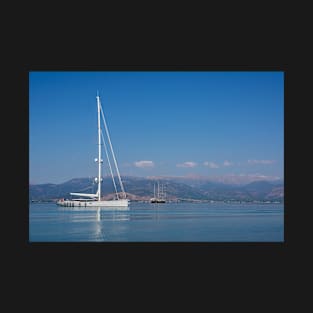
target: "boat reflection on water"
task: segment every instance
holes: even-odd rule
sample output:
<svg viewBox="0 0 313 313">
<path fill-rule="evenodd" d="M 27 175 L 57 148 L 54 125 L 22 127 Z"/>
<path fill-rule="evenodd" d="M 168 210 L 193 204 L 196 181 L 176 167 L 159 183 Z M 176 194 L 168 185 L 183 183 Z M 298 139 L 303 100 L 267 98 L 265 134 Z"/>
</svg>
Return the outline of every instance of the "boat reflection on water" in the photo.
<svg viewBox="0 0 313 313">
<path fill-rule="evenodd" d="M 120 221 L 124 220 L 126 221 L 130 219 L 130 215 L 129 210 L 125 210 L 125 208 L 120 209 L 119 211 L 117 207 L 88 207 L 81 209 L 83 208 L 75 207 L 59 207 L 59 211 L 76 212 L 73 214 L 71 214 L 70 219 L 75 222 L 75 220 L 79 221 L 86 220 L 91 221 L 89 220 L 94 220 L 101 221 L 99 220 L 116 221 Z"/>
<path fill-rule="evenodd" d="M 85 232 L 89 232 L 91 236 L 87 241 L 111 241 L 112 236 L 116 236 L 118 234 L 121 236 L 127 231 L 129 226 L 126 222 L 130 220 L 130 212 L 124 208 L 121 210 L 117 210 L 116 207 L 96 207 L 84 208 L 84 209 L 76 207 L 59 207 L 58 210 L 64 212 L 63 216 L 66 221 L 74 225 L 78 225 L 76 227 L 75 233 L 79 234 L 83 234 Z"/>
<path fill-rule="evenodd" d="M 130 221 L 130 213 L 124 210 L 120 211 L 113 209 L 109 210 L 106 206 L 106 208 L 98 208 L 96 214 L 96 222 L 94 223 L 95 227 L 95 241 L 111 241 L 110 238 L 112 238 L 112 231 L 115 235 L 117 234 L 121 235 L 126 232 L 128 228 L 128 224 L 123 221 Z M 112 222 L 114 226 L 112 230 Z M 122 236 L 121 239 L 122 241 Z"/>
<path fill-rule="evenodd" d="M 101 207 L 102 208 L 97 208 L 97 219 L 98 221 L 103 220 L 103 221 L 107 220 L 108 221 L 126 221 L 130 220 L 130 215 L 129 211 L 125 211 L 125 209 L 120 210 L 120 211 L 115 209 L 117 208 Z"/>
</svg>

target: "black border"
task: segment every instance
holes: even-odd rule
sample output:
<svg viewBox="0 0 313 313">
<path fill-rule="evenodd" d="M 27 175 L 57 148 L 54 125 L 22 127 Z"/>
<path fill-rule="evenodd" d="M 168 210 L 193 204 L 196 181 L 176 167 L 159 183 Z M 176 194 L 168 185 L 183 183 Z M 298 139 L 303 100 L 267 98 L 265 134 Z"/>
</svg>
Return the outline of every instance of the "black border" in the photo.
<svg viewBox="0 0 313 313">
<path fill-rule="evenodd" d="M 178 72 L 185 71 L 280 71 L 287 72 L 287 66 L 283 65 L 268 64 L 260 65 L 211 65 L 207 64 L 197 65 L 190 64 L 172 65 L 168 65 L 160 63 L 159 65 L 153 64 L 148 64 L 144 65 L 140 64 L 136 65 L 119 64 L 115 65 L 68 65 L 64 66 L 56 65 L 29 65 L 25 66 L 24 71 L 91 71 L 180 71 Z"/>
</svg>

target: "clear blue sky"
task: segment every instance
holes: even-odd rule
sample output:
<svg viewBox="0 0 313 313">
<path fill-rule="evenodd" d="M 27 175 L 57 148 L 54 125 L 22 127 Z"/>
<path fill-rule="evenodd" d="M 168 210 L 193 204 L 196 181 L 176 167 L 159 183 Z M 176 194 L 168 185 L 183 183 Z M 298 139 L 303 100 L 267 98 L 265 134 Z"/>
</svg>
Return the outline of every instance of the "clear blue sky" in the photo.
<svg viewBox="0 0 313 313">
<path fill-rule="evenodd" d="M 93 177 L 97 175 L 97 164 L 93 161 L 97 154 L 97 116 L 96 93 L 99 89 L 103 109 L 107 120 L 113 146 L 122 175 L 147 176 L 159 175 L 172 176 L 199 175 L 208 176 L 231 175 L 260 175 L 283 178 L 284 146 L 284 72 L 182 72 L 178 71 L 168 72 L 121 71 L 111 72 L 51 72 L 34 71 L 29 73 L 29 119 L 30 183 L 61 183 L 73 178 L 84 177 Z M 106 166 L 103 173 L 109 173 Z"/>
</svg>

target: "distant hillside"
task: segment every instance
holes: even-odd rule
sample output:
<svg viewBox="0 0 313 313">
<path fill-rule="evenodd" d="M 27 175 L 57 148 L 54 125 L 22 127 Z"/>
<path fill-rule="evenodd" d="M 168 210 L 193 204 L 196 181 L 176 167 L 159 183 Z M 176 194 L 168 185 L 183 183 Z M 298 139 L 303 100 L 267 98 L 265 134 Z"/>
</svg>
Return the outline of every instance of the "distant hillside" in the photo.
<svg viewBox="0 0 313 313">
<path fill-rule="evenodd" d="M 256 200 L 261 201 L 283 201 L 284 197 L 284 187 L 282 183 L 276 183 L 265 181 L 260 181 L 252 182 L 243 186 L 211 182 L 202 180 L 198 182 L 193 181 L 188 184 L 188 181 L 180 182 L 174 179 L 167 178 L 159 181 L 164 184 L 167 200 L 216 200 L 223 201 L 227 200 L 250 201 Z M 45 184 L 29 185 L 29 196 L 30 200 L 36 201 L 43 200 L 41 201 L 54 200 L 60 198 L 70 198 L 69 192 L 76 192 L 95 193 L 97 188 L 92 179 L 88 178 L 76 178 L 61 184 Z M 123 177 L 122 180 L 129 199 L 134 200 L 149 200 L 153 195 L 154 186 L 155 180 L 150 178 L 130 177 Z M 102 185 L 102 194 L 105 199 L 109 199 L 113 197 L 114 193 L 114 189 L 111 177 L 104 177 Z"/>
</svg>

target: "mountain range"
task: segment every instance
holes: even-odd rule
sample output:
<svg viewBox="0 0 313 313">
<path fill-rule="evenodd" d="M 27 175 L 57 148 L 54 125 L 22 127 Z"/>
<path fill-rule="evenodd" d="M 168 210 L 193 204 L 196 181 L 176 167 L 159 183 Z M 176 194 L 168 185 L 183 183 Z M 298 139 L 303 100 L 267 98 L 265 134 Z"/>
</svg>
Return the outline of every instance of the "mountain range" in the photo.
<svg viewBox="0 0 313 313">
<path fill-rule="evenodd" d="M 154 190 L 154 184 L 158 181 L 164 185 L 164 190 L 166 194 L 166 199 L 170 201 L 252 201 L 273 201 L 284 202 L 284 185 L 283 181 L 273 181 L 259 180 L 244 184 L 237 184 L 217 182 L 202 178 L 201 179 L 184 177 L 185 178 L 177 177 L 135 177 L 127 176 L 122 178 L 125 190 L 129 199 L 135 201 L 147 201 L 153 196 Z M 97 186 L 91 178 L 76 178 L 60 184 L 29 184 L 29 201 L 54 201 L 60 198 L 70 198 L 69 192 L 73 192 L 96 193 Z M 102 184 L 102 193 L 104 199 L 112 199 L 114 195 L 114 189 L 111 177 L 104 177 Z"/>
</svg>

